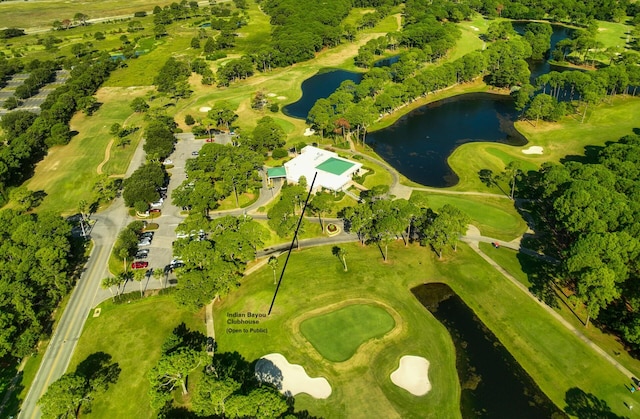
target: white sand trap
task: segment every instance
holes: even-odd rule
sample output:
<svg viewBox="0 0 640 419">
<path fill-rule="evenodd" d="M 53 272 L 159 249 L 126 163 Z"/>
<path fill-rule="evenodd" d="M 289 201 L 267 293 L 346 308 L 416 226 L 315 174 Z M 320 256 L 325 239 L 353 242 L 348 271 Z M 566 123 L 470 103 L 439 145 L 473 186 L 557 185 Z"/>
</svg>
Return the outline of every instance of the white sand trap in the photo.
<svg viewBox="0 0 640 419">
<path fill-rule="evenodd" d="M 471 29 L 475 31 L 479 31 L 479 28 L 474 26 L 470 26 Z"/>
<path fill-rule="evenodd" d="M 402 388 L 417 396 L 422 396 L 429 392 L 431 388 L 431 384 L 428 377 L 429 361 L 422 357 L 408 355 L 410 356 L 404 356 L 400 359 L 399 368 L 393 372 L 390 377 L 393 383 Z"/>
<path fill-rule="evenodd" d="M 270 97 L 275 97 L 278 96 L 274 93 L 268 93 L 267 96 Z"/>
<path fill-rule="evenodd" d="M 209 107 L 202 107 L 198 110 L 201 112 L 207 112 L 211 110 L 213 108 Z"/>
<path fill-rule="evenodd" d="M 284 96 L 277 96 L 277 99 L 280 100 L 284 100 L 288 97 Z"/>
<path fill-rule="evenodd" d="M 527 154 L 543 154 L 543 147 L 539 146 L 530 146 L 529 148 L 525 149 L 522 150 L 522 153 Z"/>
<path fill-rule="evenodd" d="M 290 396 L 294 396 L 300 393 L 306 393 L 317 399 L 327 399 L 331 394 L 332 390 L 330 385 L 324 377 L 310 378 L 303 367 L 296 364 L 290 364 L 284 356 L 278 353 L 273 353 L 264 356 L 256 362 L 255 373 L 258 380 L 262 382 L 267 382 L 272 384 L 284 394 Z"/>
<path fill-rule="evenodd" d="M 314 134 L 315 134 L 315 130 L 314 130 L 310 128 L 306 128 L 303 135 L 306 136 L 310 136 Z"/>
</svg>

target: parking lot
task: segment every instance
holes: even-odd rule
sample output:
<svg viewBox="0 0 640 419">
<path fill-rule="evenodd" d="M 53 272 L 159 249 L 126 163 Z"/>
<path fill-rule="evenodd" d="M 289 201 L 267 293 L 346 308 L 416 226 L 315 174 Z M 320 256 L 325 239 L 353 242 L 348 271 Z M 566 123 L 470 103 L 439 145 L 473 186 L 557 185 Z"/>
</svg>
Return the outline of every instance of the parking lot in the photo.
<svg viewBox="0 0 640 419">
<path fill-rule="evenodd" d="M 172 204 L 172 193 L 186 178 L 185 167 L 187 159 L 195 158 L 193 152 L 198 152 L 205 143 L 204 139 L 195 140 L 192 134 L 178 134 L 175 150 L 168 158 L 172 163 L 172 167 L 166 170 L 170 176 L 166 198 L 160 207 L 161 213 L 150 213 L 146 221 L 158 224 L 158 229 L 154 231 L 154 235 L 151 244 L 139 247 L 149 250 L 147 258 L 138 260 L 148 261 L 149 265 L 147 269 L 164 269 L 173 259 L 172 245 L 176 238 L 176 227 L 186 218 L 186 214 L 181 214 L 182 209 Z M 215 141 L 224 143 L 227 138 L 217 136 Z"/>
</svg>

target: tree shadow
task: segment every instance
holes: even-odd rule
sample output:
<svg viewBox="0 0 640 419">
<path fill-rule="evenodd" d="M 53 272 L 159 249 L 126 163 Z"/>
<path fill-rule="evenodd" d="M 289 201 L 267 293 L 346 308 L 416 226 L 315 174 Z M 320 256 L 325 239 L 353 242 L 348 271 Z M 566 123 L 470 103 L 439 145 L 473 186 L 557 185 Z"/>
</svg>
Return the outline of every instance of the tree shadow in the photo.
<svg viewBox="0 0 640 419">
<path fill-rule="evenodd" d="M 533 256 L 528 255 L 522 252 L 518 252 L 517 257 L 522 270 L 527 276 L 527 278 L 531 284 L 529 291 L 550 307 L 556 308 L 559 306 L 558 301 L 558 297 L 556 293 L 556 288 L 553 279 L 557 274 L 558 267 L 549 263 L 543 261 Z"/>
<path fill-rule="evenodd" d="M 566 392 L 565 397 L 565 401 L 568 405 L 564 407 L 564 412 L 581 419 L 621 419 L 625 417 L 617 415 L 611 411 L 611 409 L 605 401 L 590 393 L 586 393 L 581 388 L 573 387 Z"/>
<path fill-rule="evenodd" d="M 279 390 L 282 390 L 283 384 L 283 374 L 281 370 L 271 361 L 267 359 L 262 358 L 257 360 L 255 364 L 255 373 L 257 380 L 263 383 L 267 383 Z"/>
<path fill-rule="evenodd" d="M 112 363 L 112 355 L 102 352 L 97 352 L 90 355 L 84 360 L 77 365 L 75 373 L 80 376 L 85 378 L 90 384 L 92 388 L 98 388 L 104 390 L 108 388 L 110 384 L 115 384 L 118 380 L 121 369 L 118 363 Z"/>
</svg>

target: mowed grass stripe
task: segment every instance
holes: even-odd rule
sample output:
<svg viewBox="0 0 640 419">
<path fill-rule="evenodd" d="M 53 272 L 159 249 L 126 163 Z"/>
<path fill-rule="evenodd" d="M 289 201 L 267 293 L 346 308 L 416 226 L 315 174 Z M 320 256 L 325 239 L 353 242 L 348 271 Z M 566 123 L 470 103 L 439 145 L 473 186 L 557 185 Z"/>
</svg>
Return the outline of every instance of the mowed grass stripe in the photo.
<svg viewBox="0 0 640 419">
<path fill-rule="evenodd" d="M 324 358 L 336 362 L 341 362 L 351 358 L 360 346 L 368 340 L 382 336 L 394 328 L 395 322 L 390 314 L 381 308 L 372 305 L 354 304 L 330 313 L 308 319 L 301 323 L 300 330 L 305 337 Z"/>
</svg>

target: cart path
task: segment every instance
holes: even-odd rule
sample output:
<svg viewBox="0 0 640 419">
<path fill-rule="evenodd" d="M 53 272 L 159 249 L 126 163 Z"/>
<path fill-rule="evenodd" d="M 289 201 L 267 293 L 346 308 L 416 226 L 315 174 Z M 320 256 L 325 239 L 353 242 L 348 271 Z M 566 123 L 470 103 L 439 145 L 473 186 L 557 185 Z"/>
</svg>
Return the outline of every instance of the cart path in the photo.
<svg viewBox="0 0 640 419">
<path fill-rule="evenodd" d="M 97 166 L 96 170 L 98 175 L 104 174 L 103 173 L 103 166 L 108 162 L 110 158 L 111 148 L 114 142 L 114 139 L 111 139 L 107 145 L 105 152 L 103 161 Z"/>
</svg>

